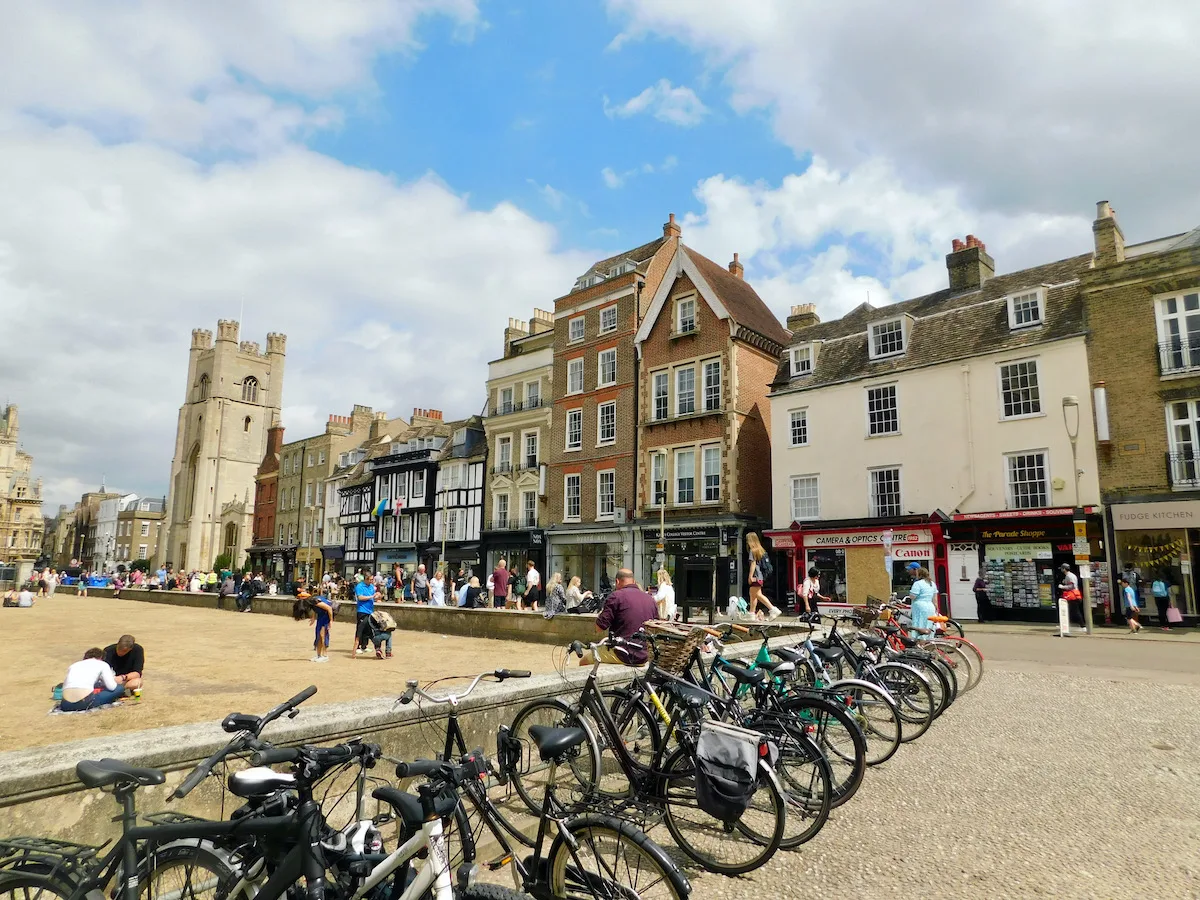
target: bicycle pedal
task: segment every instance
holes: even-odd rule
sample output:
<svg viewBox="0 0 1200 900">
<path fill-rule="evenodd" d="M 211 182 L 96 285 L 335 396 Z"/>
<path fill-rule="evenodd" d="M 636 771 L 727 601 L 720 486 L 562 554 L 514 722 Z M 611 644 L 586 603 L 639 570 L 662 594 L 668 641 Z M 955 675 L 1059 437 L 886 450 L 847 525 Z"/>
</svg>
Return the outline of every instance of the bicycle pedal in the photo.
<svg viewBox="0 0 1200 900">
<path fill-rule="evenodd" d="M 494 872 L 510 864 L 513 860 L 512 854 L 506 854 L 496 859 L 488 862 L 485 865 L 489 871 Z"/>
</svg>

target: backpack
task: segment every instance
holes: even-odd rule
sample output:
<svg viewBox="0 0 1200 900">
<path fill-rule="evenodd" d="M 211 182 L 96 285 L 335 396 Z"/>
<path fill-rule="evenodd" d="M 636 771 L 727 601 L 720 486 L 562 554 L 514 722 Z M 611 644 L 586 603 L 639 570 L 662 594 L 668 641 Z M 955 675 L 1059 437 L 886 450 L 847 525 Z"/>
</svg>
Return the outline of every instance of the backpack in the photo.
<svg viewBox="0 0 1200 900">
<path fill-rule="evenodd" d="M 397 624 L 391 614 L 384 610 L 377 610 L 372 614 L 372 618 L 378 630 L 386 632 L 392 632 L 396 630 Z"/>
<path fill-rule="evenodd" d="M 762 558 L 756 561 L 757 569 L 759 577 L 764 581 L 771 577 L 773 572 L 773 568 L 768 555 L 764 554 Z"/>
</svg>

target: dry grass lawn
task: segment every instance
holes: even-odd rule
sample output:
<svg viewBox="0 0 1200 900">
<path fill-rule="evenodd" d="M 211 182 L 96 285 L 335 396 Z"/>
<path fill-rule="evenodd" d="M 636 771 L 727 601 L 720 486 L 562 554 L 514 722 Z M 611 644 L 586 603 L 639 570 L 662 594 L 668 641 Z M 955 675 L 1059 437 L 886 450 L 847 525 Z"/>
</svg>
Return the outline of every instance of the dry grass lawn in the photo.
<svg viewBox="0 0 1200 900">
<path fill-rule="evenodd" d="M 406 679 L 472 674 L 501 666 L 551 672 L 554 649 L 549 645 L 397 631 L 393 638 L 395 657 L 378 661 L 373 654 L 356 658 L 352 654 L 353 624 L 334 623 L 330 662 L 312 664 L 313 626 L 277 616 L 179 607 L 133 601 L 65 596 L 39 601 L 33 609 L 4 608 L 0 614 L 8 654 L 4 728 L 0 730 L 0 750 L 12 750 L 150 728 L 219 719 L 232 710 L 260 713 L 312 683 L 320 690 L 310 703 L 327 703 L 368 697 L 400 695 Z M 147 672 L 142 702 L 81 715 L 50 715 L 52 686 L 62 681 L 67 667 L 92 646 L 106 646 L 128 631 L 145 647 Z"/>
</svg>

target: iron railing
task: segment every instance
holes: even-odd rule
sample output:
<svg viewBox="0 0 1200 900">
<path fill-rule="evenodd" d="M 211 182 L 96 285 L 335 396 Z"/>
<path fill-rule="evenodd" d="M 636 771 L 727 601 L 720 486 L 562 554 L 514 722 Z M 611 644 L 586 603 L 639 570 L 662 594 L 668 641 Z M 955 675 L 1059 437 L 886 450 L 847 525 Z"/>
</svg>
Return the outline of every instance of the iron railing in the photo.
<svg viewBox="0 0 1200 900">
<path fill-rule="evenodd" d="M 542 398 L 539 397 L 532 400 L 519 401 L 515 401 L 507 403 L 498 404 L 491 407 L 490 416 L 494 417 L 501 416 L 523 411 L 537 409 L 545 405 Z"/>
<path fill-rule="evenodd" d="M 1193 451 L 1175 452 L 1167 452 L 1166 457 L 1168 479 L 1171 487 L 1179 487 L 1200 488 L 1200 455 Z"/>
<path fill-rule="evenodd" d="M 1157 344 L 1160 375 L 1176 374 L 1200 370 L 1200 335 L 1195 342 L 1183 337 L 1173 338 Z"/>
</svg>

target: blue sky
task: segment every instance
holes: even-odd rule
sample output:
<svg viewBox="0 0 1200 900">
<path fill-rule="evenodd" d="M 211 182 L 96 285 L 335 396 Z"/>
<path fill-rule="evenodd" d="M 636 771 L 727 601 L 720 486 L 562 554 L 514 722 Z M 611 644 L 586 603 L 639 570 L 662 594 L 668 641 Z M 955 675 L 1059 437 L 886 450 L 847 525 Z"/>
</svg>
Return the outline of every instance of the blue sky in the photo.
<svg viewBox="0 0 1200 900">
<path fill-rule="evenodd" d="M 1200 55 L 1177 35 L 1200 34 L 1200 5 L 1184 0 L 1139 6 L 1116 0 L 975 5 L 933 0 L 916 8 L 883 0 L 834 5 L 820 0 L 339 0 L 105 0 L 0 4 L 0 315 L 40 338 L 12 343 L 0 357 L 0 385 L 21 410 L 22 436 L 51 504 L 71 502 L 107 474 L 109 485 L 156 496 L 165 492 L 191 330 L 240 316 L 243 338 L 263 343 L 269 330 L 288 334 L 282 413 L 289 438 L 304 437 L 359 402 L 396 414 L 431 406 L 454 418 L 478 412 L 506 320 L 549 307 L 596 258 L 654 239 L 670 211 L 680 216 L 685 242 L 722 264 L 739 251 L 749 281 L 781 319 L 795 303 L 812 302 L 827 320 L 865 301 L 880 305 L 941 288 L 951 239 L 973 233 L 986 243 L 1001 273 L 1090 250 L 1094 202 L 1110 199 L 1131 242 L 1200 225 L 1200 173 L 1186 149 L 1200 145 L 1200 118 L 1179 113 L 1194 106 Z M 45 346 L 70 347 L 45 366 Z"/>
</svg>

